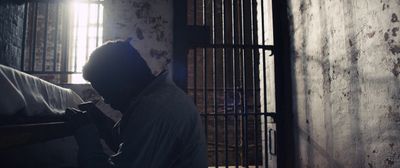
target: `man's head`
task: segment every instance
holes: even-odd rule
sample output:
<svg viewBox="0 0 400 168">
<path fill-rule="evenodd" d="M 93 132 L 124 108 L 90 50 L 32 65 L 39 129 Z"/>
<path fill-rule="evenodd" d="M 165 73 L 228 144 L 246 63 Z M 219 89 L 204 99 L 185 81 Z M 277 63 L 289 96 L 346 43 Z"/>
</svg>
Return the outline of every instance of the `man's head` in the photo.
<svg viewBox="0 0 400 168">
<path fill-rule="evenodd" d="M 120 41 L 111 41 L 107 42 L 93 51 L 88 62 L 86 64 L 83 69 L 83 76 L 85 80 L 89 81 L 92 85 L 104 99 L 106 103 L 110 104 L 114 108 L 121 111 L 127 106 L 131 98 L 136 96 L 148 84 L 154 79 L 154 76 L 144 60 L 134 48 L 130 45 L 128 41 Z"/>
</svg>

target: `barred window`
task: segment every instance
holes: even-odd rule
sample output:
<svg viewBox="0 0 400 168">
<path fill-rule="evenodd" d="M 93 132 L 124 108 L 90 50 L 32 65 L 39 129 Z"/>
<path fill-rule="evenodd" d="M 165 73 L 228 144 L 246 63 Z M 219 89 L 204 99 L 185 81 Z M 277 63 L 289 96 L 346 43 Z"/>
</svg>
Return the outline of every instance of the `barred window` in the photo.
<svg viewBox="0 0 400 168">
<path fill-rule="evenodd" d="M 53 83 L 86 83 L 82 76 L 82 68 L 92 51 L 103 42 L 103 0 L 82 0 L 80 1 L 28 1 L 25 5 L 23 47 L 21 69 L 26 72 L 37 76 Z"/>
</svg>

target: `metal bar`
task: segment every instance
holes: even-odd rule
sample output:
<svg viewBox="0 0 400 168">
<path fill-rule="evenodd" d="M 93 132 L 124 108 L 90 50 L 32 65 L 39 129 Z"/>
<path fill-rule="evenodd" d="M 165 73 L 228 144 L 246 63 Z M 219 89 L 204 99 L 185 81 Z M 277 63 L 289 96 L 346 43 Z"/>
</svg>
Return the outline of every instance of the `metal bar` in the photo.
<svg viewBox="0 0 400 168">
<path fill-rule="evenodd" d="M 204 114 L 206 114 L 205 119 L 205 125 L 204 123 L 205 128 L 205 132 L 206 142 L 208 142 L 208 116 L 207 118 L 208 111 L 207 104 L 208 106 L 207 99 L 208 101 L 207 94 L 207 51 L 204 47 L 203 50 L 203 57 L 204 55 L 203 64 L 203 100 Z M 207 20 L 206 9 L 207 11 L 206 4 L 206 0 L 203 0 L 203 24 L 205 25 L 207 24 Z"/>
<path fill-rule="evenodd" d="M 276 117 L 276 113 L 274 112 L 269 112 L 265 113 L 260 113 L 254 114 L 252 115 L 259 116 L 268 116 L 273 118 Z M 202 116 L 225 116 L 225 114 L 223 113 L 210 113 L 206 114 L 199 114 Z M 247 114 L 239 112 L 235 113 L 226 113 L 226 115 L 231 116 L 236 116 L 234 115 L 241 116 L 249 115 L 247 112 Z"/>
<path fill-rule="evenodd" d="M 228 116 L 226 115 L 227 111 L 227 89 L 226 91 L 227 85 L 227 70 L 226 61 L 227 53 L 225 48 L 224 47 L 222 51 L 223 53 L 223 83 L 224 103 L 224 132 L 225 152 L 225 167 L 228 168 L 229 164 L 228 153 Z M 222 13 L 221 17 L 222 21 L 222 43 L 225 44 L 226 44 L 225 35 L 227 31 L 225 30 L 227 29 L 225 17 L 226 17 L 226 15 L 225 0 L 223 0 L 221 1 Z"/>
<path fill-rule="evenodd" d="M 97 6 L 97 15 L 96 30 L 96 47 L 98 47 L 99 43 L 98 45 L 99 39 L 99 31 L 100 17 L 100 3 L 98 3 Z M 99 1 L 101 0 L 97 0 Z"/>
<path fill-rule="evenodd" d="M 87 5 L 87 9 L 88 7 L 87 12 L 88 10 L 87 15 L 87 20 L 86 35 L 86 46 L 85 57 L 85 61 L 88 60 L 89 48 L 89 36 L 90 20 L 90 12 L 91 14 L 90 10 L 91 12 L 90 3 L 92 2 L 88 2 Z"/>
<path fill-rule="evenodd" d="M 74 47 L 74 70 L 76 73 L 77 69 L 77 66 L 78 52 L 77 53 L 78 47 L 77 43 L 78 41 L 78 29 L 80 29 L 79 24 L 79 16 L 78 16 L 80 12 L 79 8 L 78 10 L 74 11 L 75 13 L 74 12 L 75 18 L 74 16 L 75 20 L 75 24 L 73 25 L 75 30 Z"/>
<path fill-rule="evenodd" d="M 65 3 L 63 6 L 62 11 L 63 9 L 63 23 L 64 25 L 62 30 L 63 30 L 62 34 L 63 39 L 62 46 L 62 61 L 63 67 L 61 68 L 63 72 L 68 72 L 68 66 L 69 62 L 68 57 L 69 41 L 69 37 L 70 21 L 70 3 Z M 63 76 L 64 79 L 61 80 L 66 80 L 66 76 Z"/>
<path fill-rule="evenodd" d="M 255 167 L 258 168 L 258 129 L 257 110 L 258 109 L 256 92 L 257 84 L 258 80 L 255 79 L 258 77 L 257 69 L 258 69 L 256 66 L 258 61 L 256 60 L 256 56 L 258 52 L 258 50 L 254 49 L 252 49 L 252 62 L 253 70 L 252 75 L 253 81 L 253 100 L 254 120 L 254 133 L 255 153 Z M 252 31 L 253 37 L 252 35 L 253 41 L 253 45 L 254 45 L 258 44 L 257 39 L 257 10 L 256 5 L 257 5 L 255 0 L 252 0 L 251 8 L 252 14 L 251 13 L 252 19 Z"/>
<path fill-rule="evenodd" d="M 193 98 L 194 96 L 194 102 L 197 106 L 197 48 L 195 48 L 194 51 L 194 56 L 193 60 L 194 58 L 193 71 L 194 69 L 193 74 L 193 79 L 194 85 L 193 87 L 195 88 L 193 94 L 194 94 Z M 194 9 L 194 25 L 197 25 L 197 0 L 194 0 L 194 5 L 193 3 Z"/>
<path fill-rule="evenodd" d="M 213 93 L 214 113 L 217 113 L 217 90 L 216 92 L 217 84 L 217 69 L 216 54 L 216 50 L 217 49 L 213 48 Z M 216 41 L 216 27 L 215 23 L 216 11 L 216 0 L 213 0 L 212 5 L 212 33 L 213 43 L 217 42 Z M 218 144 L 218 117 L 215 116 L 214 119 L 214 126 L 215 124 L 214 131 L 214 136 L 215 144 Z M 218 157 L 218 145 L 215 145 L 214 158 L 215 156 L 215 167 L 218 168 L 218 162 L 219 164 Z"/>
<path fill-rule="evenodd" d="M 44 45 L 43 45 L 42 66 L 42 71 L 45 71 L 46 62 L 47 48 L 47 37 L 48 21 L 48 17 L 49 3 L 46 3 L 45 16 L 45 24 L 43 41 Z"/>
<path fill-rule="evenodd" d="M 26 73 L 33 74 L 62 74 L 60 75 L 69 74 L 81 74 L 81 72 L 67 71 L 55 71 L 57 72 L 46 71 L 42 72 L 44 71 L 25 71 Z"/>
<path fill-rule="evenodd" d="M 263 54 L 262 53 L 263 69 L 263 86 L 264 90 L 263 95 L 264 99 L 264 113 L 268 111 L 267 108 L 267 88 L 266 69 L 266 58 L 265 60 L 266 55 L 265 50 L 262 50 Z M 267 120 L 268 118 L 266 114 L 264 117 L 264 159 L 264 167 L 267 168 L 269 164 L 268 161 L 268 151 L 267 138 L 268 122 Z M 262 28 L 262 32 L 261 30 L 262 36 L 262 45 L 265 45 L 265 27 L 264 8 L 264 0 L 261 0 L 261 17 L 262 25 L 261 23 Z"/>
<path fill-rule="evenodd" d="M 33 38 L 31 48 L 32 46 L 31 63 L 31 70 L 34 71 L 35 67 L 36 50 L 36 33 L 37 19 L 38 7 L 38 3 L 35 3 L 34 8 L 33 25 Z"/>
<path fill-rule="evenodd" d="M 28 2 L 29 1 L 25 0 L 24 6 L 24 10 L 23 25 L 22 40 L 21 51 L 20 70 L 23 71 L 24 71 L 25 59 L 25 52 L 26 34 L 27 22 L 28 6 Z"/>
<path fill-rule="evenodd" d="M 72 131 L 67 123 L 63 122 L 50 122 L 46 123 L 24 124 L 18 124 L 0 125 L 0 133 L 2 136 L 0 140 L 0 150 L 12 149 L 19 146 L 37 143 L 68 136 L 72 135 L 73 131 Z"/>
<path fill-rule="evenodd" d="M 62 3 L 69 2 L 69 0 L 29 0 L 29 2 L 36 3 Z M 92 0 L 74 0 L 74 2 L 89 2 L 95 4 L 103 4 L 104 2 L 104 0 L 100 0 L 96 1 Z"/>
<path fill-rule="evenodd" d="M 226 90 L 228 91 L 232 91 L 236 88 L 228 87 L 227 87 Z M 193 89 L 195 88 L 192 87 L 188 88 L 188 90 L 195 90 Z M 212 91 L 212 88 L 209 88 L 206 90 L 211 91 Z M 221 89 L 218 88 L 216 89 L 220 91 L 223 90 L 223 88 Z M 197 90 L 204 90 L 201 88 L 197 88 Z M 256 88 L 256 91 L 260 91 L 259 87 L 257 90 Z M 246 89 L 251 91 L 253 90 L 251 89 Z"/>
<path fill-rule="evenodd" d="M 274 50 L 274 46 L 272 45 L 260 45 L 242 44 L 200 44 L 195 47 L 210 48 L 231 48 L 248 49 L 260 49 L 272 51 Z"/>
<path fill-rule="evenodd" d="M 58 26 L 59 22 L 58 24 L 59 16 L 59 3 L 56 4 L 55 21 L 55 26 L 54 43 L 54 48 L 53 53 L 54 57 L 53 62 L 53 69 L 54 73 L 56 71 L 57 57 L 57 51 L 58 35 Z"/>
<path fill-rule="evenodd" d="M 247 96 L 246 87 L 247 89 L 246 83 L 247 79 L 246 74 L 246 58 L 245 60 L 246 50 L 244 49 L 241 50 L 242 62 L 242 95 L 242 110 L 244 115 L 242 115 L 242 130 L 243 134 L 242 138 L 243 154 L 243 165 L 244 167 L 248 167 L 248 161 L 247 136 Z M 240 4 L 241 10 L 240 14 L 241 13 L 240 17 L 241 19 L 240 23 L 241 31 L 240 35 L 242 43 L 242 44 L 246 44 L 245 33 L 245 27 L 244 18 L 245 16 L 244 11 L 245 13 L 244 7 L 245 5 L 243 0 L 241 0 L 241 6 Z"/>
<path fill-rule="evenodd" d="M 234 116 L 235 120 L 234 124 L 235 130 L 235 167 L 238 168 L 239 164 L 239 153 L 238 149 L 239 143 L 238 139 L 239 135 L 238 120 L 238 112 L 236 108 L 237 107 L 236 96 L 236 62 L 237 48 L 233 48 L 233 53 L 232 57 L 233 57 L 232 61 L 233 79 L 232 78 L 233 85 L 232 87 L 234 88 L 233 93 L 233 105 L 234 103 L 233 110 L 235 115 Z M 237 0 L 231 0 L 232 4 L 232 29 L 232 44 L 236 44 L 238 39 L 237 38 L 237 20 L 236 22 L 237 16 Z"/>
</svg>

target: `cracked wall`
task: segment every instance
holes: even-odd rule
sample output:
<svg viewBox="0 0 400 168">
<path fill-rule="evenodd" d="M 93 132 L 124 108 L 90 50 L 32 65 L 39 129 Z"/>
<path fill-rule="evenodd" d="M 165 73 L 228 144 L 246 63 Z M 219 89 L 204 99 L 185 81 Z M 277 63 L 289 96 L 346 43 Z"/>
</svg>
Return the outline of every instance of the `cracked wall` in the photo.
<svg viewBox="0 0 400 168">
<path fill-rule="evenodd" d="M 288 10 L 291 29 L 294 93 L 295 135 L 297 163 L 300 167 L 400 167 L 400 68 L 400 29 L 400 0 L 343 0 L 339 1 L 299 0 L 289 0 L 289 6 Z"/>
</svg>

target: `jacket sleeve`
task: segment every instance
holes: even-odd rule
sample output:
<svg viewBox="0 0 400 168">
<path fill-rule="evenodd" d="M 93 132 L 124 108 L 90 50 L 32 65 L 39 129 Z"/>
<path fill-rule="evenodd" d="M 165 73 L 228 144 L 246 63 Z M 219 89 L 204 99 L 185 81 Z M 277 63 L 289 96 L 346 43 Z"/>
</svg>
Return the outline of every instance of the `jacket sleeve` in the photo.
<svg viewBox="0 0 400 168">
<path fill-rule="evenodd" d="M 77 142 L 79 147 L 78 154 L 78 162 L 79 166 L 83 168 L 96 167 L 102 168 L 103 167 L 109 167 L 108 164 L 110 164 L 106 161 L 108 160 L 108 156 L 103 152 L 102 147 L 96 126 L 92 124 L 89 124 L 78 129 L 75 133 L 75 138 Z"/>
<path fill-rule="evenodd" d="M 110 158 L 110 163 L 115 167 L 121 168 L 130 167 L 137 167 L 156 168 L 161 167 L 165 168 L 172 167 L 177 158 L 179 153 L 177 145 L 179 144 L 179 139 L 176 135 L 176 133 L 170 123 L 164 119 L 155 119 L 151 120 L 141 120 L 147 122 L 134 121 L 130 121 L 127 125 L 126 130 L 122 139 L 122 143 L 120 144 L 118 152 Z"/>
</svg>

